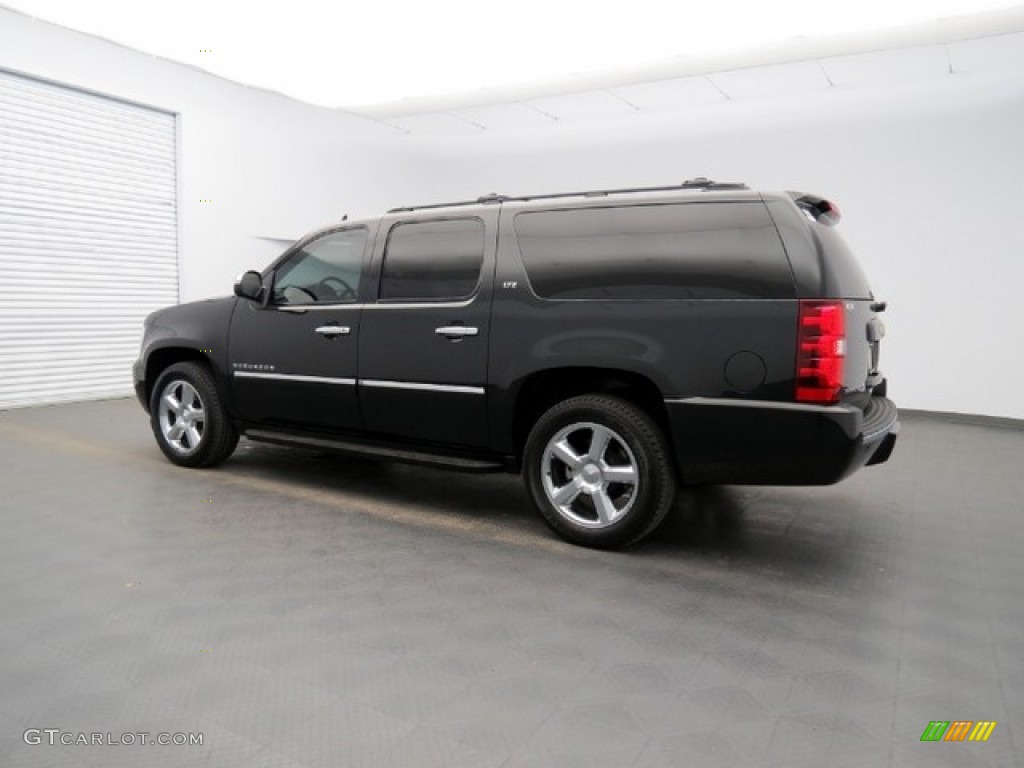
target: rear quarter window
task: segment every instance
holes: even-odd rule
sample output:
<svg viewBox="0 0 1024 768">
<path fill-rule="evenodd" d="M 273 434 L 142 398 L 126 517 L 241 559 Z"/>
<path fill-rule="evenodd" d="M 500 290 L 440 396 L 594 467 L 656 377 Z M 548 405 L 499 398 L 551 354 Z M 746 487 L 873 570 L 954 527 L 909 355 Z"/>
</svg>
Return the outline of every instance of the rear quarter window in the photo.
<svg viewBox="0 0 1024 768">
<path fill-rule="evenodd" d="M 547 299 L 704 299 L 793 298 L 795 293 L 791 272 L 779 236 L 764 205 L 758 201 L 727 203 L 699 203 L 581 208 L 518 213 L 515 220 L 515 232 L 530 284 L 537 295 Z"/>
</svg>

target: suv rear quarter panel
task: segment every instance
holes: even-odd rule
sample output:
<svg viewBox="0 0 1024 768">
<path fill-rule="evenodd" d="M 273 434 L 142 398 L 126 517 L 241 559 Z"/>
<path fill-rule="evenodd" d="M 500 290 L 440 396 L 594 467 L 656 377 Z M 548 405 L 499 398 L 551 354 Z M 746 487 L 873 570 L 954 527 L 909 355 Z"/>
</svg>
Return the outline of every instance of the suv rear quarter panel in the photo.
<svg viewBox="0 0 1024 768">
<path fill-rule="evenodd" d="M 881 381 L 881 373 L 877 370 L 880 338 L 884 335 L 884 325 L 873 308 L 873 295 L 860 265 L 838 231 L 831 227 L 813 222 L 801 212 L 788 196 L 766 197 L 766 203 L 775 222 L 792 267 L 798 295 L 800 299 L 823 299 L 842 300 L 844 304 L 847 339 L 843 386 L 846 395 L 858 395 Z"/>
<path fill-rule="evenodd" d="M 514 223 L 515 207 L 502 211 L 493 310 L 490 370 L 493 434 L 505 441 L 494 448 L 510 454 L 516 398 L 524 381 L 535 372 L 571 368 L 586 368 L 628 372 L 650 379 L 665 400 L 695 397 L 741 397 L 746 399 L 785 400 L 793 396 L 795 356 L 794 336 L 798 318 L 797 302 L 792 299 L 585 300 L 548 300 L 533 293 L 516 237 Z"/>
</svg>

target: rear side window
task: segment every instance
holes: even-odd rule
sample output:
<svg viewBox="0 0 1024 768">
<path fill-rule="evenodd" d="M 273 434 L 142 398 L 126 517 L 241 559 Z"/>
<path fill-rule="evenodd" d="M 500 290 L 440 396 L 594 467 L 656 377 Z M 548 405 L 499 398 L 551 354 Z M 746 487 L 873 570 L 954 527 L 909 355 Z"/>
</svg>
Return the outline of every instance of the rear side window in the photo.
<svg viewBox="0 0 1024 768">
<path fill-rule="evenodd" d="M 467 298 L 474 292 L 478 283 L 484 255 L 484 225 L 480 219 L 459 219 L 398 224 L 391 229 L 385 250 L 380 287 L 380 301 L 435 301 Z"/>
<path fill-rule="evenodd" d="M 764 204 L 754 203 L 701 203 L 591 208 L 520 213 L 515 220 L 516 235 L 531 285 L 538 296 L 550 299 L 657 299 L 792 298 L 795 294 L 792 277 L 779 237 Z"/>
</svg>

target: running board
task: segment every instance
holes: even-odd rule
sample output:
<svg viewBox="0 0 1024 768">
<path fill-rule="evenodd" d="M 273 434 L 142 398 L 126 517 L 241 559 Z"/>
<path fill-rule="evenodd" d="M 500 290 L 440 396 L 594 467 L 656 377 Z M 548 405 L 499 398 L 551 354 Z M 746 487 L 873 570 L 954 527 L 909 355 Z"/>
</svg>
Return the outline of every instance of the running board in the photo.
<svg viewBox="0 0 1024 768">
<path fill-rule="evenodd" d="M 292 446 L 299 446 L 415 464 L 436 466 L 464 472 L 501 472 L 510 470 L 511 464 L 498 460 L 484 460 L 464 457 L 430 453 L 409 449 L 366 443 L 259 429 L 250 429 L 243 432 L 246 437 L 253 441 Z"/>
</svg>

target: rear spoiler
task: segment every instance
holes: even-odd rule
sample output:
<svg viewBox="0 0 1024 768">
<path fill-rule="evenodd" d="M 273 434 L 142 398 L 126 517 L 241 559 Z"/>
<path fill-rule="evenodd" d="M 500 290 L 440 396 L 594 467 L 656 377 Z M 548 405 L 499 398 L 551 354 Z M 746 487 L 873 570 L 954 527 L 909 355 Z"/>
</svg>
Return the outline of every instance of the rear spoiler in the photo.
<svg viewBox="0 0 1024 768">
<path fill-rule="evenodd" d="M 827 226 L 834 226 L 838 224 L 841 218 L 841 214 L 837 206 L 832 202 L 821 197 L 794 191 L 786 191 L 800 210 L 813 220 Z"/>
</svg>

